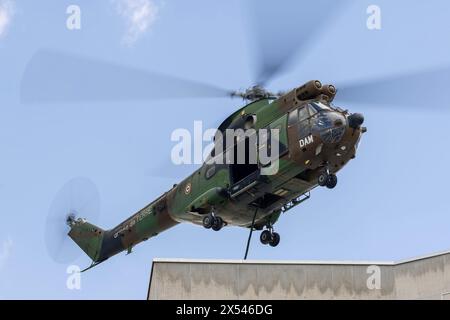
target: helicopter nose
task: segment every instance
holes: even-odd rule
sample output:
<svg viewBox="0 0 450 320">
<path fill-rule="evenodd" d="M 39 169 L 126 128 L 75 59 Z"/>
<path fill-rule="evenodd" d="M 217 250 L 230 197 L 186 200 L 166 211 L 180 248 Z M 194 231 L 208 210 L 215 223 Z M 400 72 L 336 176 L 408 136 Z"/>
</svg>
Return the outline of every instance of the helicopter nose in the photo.
<svg viewBox="0 0 450 320">
<path fill-rule="evenodd" d="M 349 126 L 354 129 L 357 129 L 361 127 L 361 126 L 364 122 L 364 117 L 362 114 L 358 113 L 354 113 L 349 116 L 348 119 Z"/>
</svg>

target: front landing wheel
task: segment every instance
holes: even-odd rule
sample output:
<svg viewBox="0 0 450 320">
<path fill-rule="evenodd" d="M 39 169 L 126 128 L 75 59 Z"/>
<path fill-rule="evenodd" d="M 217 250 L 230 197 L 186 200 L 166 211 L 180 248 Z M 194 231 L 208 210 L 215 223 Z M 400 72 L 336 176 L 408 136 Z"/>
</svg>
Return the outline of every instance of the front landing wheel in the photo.
<svg viewBox="0 0 450 320">
<path fill-rule="evenodd" d="M 218 231 L 221 230 L 224 225 L 224 222 L 222 218 L 217 216 L 215 217 L 214 218 L 212 224 L 212 228 L 214 231 Z"/>
<path fill-rule="evenodd" d="M 326 183 L 326 187 L 330 189 L 332 189 L 336 187 L 338 180 L 337 176 L 334 174 L 329 174 Z"/>
<path fill-rule="evenodd" d="M 318 185 L 324 187 L 322 186 L 326 186 L 329 175 L 325 172 L 324 172 L 320 174 L 318 178 Z"/>
<path fill-rule="evenodd" d="M 208 215 L 203 218 L 203 225 L 206 229 L 210 229 L 212 227 L 213 217 L 210 215 Z"/>
</svg>

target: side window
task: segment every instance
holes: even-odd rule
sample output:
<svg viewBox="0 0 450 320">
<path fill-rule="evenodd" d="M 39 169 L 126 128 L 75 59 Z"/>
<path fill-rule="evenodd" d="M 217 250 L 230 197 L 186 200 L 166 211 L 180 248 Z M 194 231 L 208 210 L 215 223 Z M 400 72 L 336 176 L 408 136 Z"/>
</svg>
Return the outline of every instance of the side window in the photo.
<svg viewBox="0 0 450 320">
<path fill-rule="evenodd" d="M 308 109 L 308 106 L 305 106 L 299 109 L 299 113 L 298 117 L 300 123 L 301 122 L 309 118 L 310 116 Z"/>
<path fill-rule="evenodd" d="M 310 117 L 309 105 L 307 105 L 299 109 L 299 122 L 298 126 L 299 130 L 299 137 L 302 138 L 306 137 L 306 136 L 310 135 L 311 131 L 310 120 L 309 121 Z"/>
<path fill-rule="evenodd" d="M 310 135 L 311 133 L 311 131 L 310 120 L 305 120 L 299 123 L 299 137 L 302 138 L 303 138 Z"/>
<path fill-rule="evenodd" d="M 290 127 L 296 125 L 297 125 L 298 121 L 298 110 L 293 110 L 295 111 L 290 112 L 288 118 L 288 126 Z"/>
<path fill-rule="evenodd" d="M 316 115 L 314 114 L 318 113 L 317 107 L 316 109 L 313 105 L 309 104 L 308 107 L 309 111 L 311 116 Z"/>
</svg>

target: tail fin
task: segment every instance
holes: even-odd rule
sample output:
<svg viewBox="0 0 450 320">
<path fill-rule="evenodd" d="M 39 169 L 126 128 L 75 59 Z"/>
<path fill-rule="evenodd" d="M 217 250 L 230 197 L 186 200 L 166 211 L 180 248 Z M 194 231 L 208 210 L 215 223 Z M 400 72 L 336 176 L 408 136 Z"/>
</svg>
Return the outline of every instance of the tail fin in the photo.
<svg viewBox="0 0 450 320">
<path fill-rule="evenodd" d="M 78 219 L 71 224 L 71 229 L 68 235 L 69 235 L 78 246 L 95 262 L 100 260 L 101 247 L 103 242 L 104 230 L 82 219 Z"/>
</svg>

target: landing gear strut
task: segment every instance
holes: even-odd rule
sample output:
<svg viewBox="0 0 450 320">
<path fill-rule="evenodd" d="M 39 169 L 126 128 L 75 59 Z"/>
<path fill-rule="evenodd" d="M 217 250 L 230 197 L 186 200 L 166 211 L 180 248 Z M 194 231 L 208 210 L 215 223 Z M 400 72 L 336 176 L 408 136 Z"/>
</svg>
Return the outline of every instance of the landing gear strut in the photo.
<svg viewBox="0 0 450 320">
<path fill-rule="evenodd" d="M 224 225 L 224 222 L 222 218 L 214 215 L 211 213 L 209 214 L 203 218 L 203 225 L 206 229 L 210 229 L 211 227 L 214 231 L 218 231 L 222 229 Z"/>
<path fill-rule="evenodd" d="M 321 173 L 318 178 L 318 185 L 324 187 L 326 186 L 327 188 L 332 189 L 336 187 L 338 180 L 337 176 L 335 174 L 329 173 L 329 170 L 327 169 Z"/>
<path fill-rule="evenodd" d="M 273 227 L 271 226 L 269 226 L 267 230 L 265 230 L 261 233 L 260 238 L 261 243 L 265 245 L 269 244 L 270 246 L 275 247 L 279 244 L 280 240 L 280 235 L 277 233 L 273 231 Z"/>
</svg>

